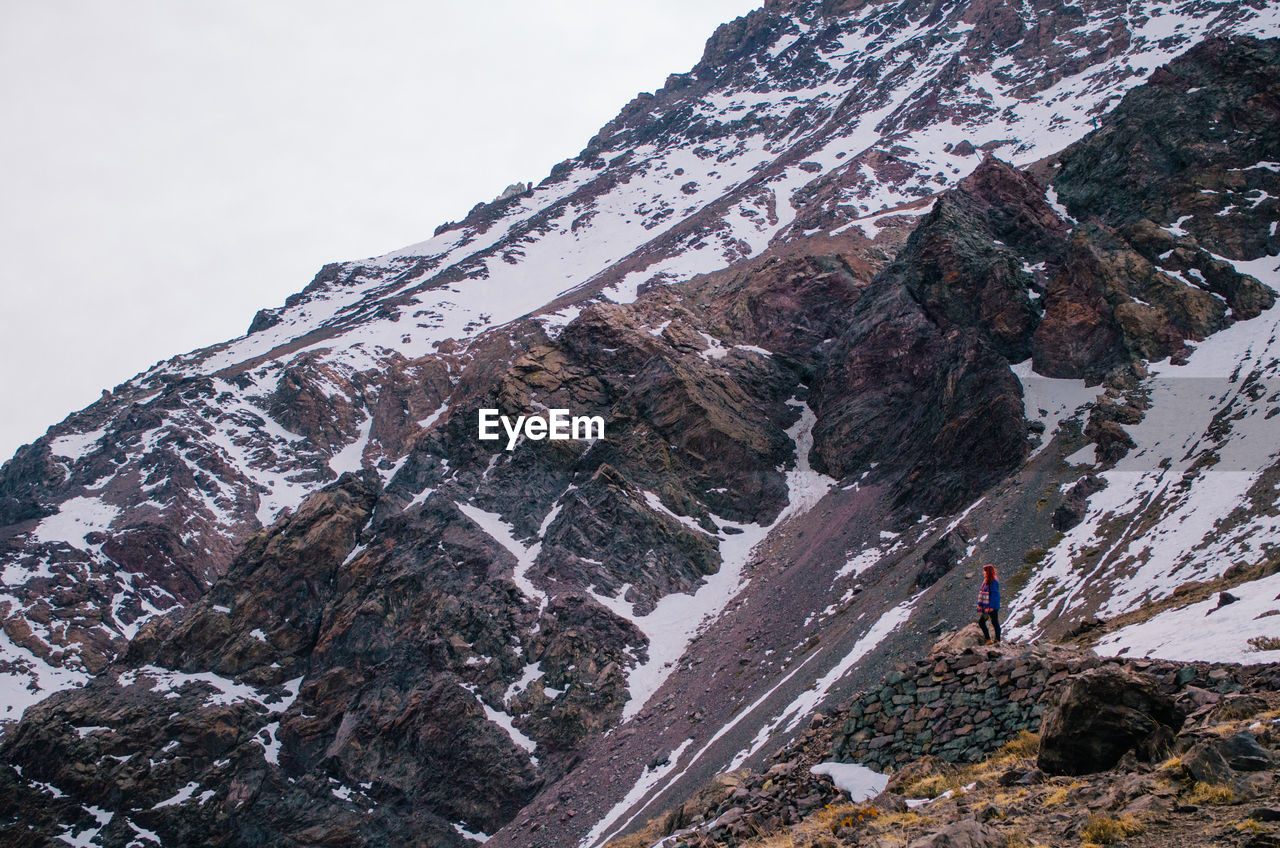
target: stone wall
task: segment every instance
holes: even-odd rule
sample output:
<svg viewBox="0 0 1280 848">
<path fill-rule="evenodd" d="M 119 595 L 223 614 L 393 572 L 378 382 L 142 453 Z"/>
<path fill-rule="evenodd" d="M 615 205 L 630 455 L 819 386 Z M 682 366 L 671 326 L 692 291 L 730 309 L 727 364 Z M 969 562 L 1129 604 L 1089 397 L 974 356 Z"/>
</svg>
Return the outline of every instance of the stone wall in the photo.
<svg viewBox="0 0 1280 848">
<path fill-rule="evenodd" d="M 951 762 L 974 762 L 985 758 L 1022 730 L 1038 732 L 1045 707 L 1071 675 L 1105 663 L 1121 662 L 1154 676 L 1173 694 L 1188 698 L 1194 706 L 1199 690 L 1227 693 L 1262 684 L 1253 677 L 1270 675 L 1268 686 L 1280 685 L 1280 673 L 1275 666 L 1245 666 L 1102 658 L 1091 652 L 1056 646 L 1002 646 L 936 654 L 912 664 L 901 666 L 886 676 L 884 683 L 854 696 L 833 739 L 832 760 L 863 763 L 884 773 L 929 754 Z"/>
</svg>

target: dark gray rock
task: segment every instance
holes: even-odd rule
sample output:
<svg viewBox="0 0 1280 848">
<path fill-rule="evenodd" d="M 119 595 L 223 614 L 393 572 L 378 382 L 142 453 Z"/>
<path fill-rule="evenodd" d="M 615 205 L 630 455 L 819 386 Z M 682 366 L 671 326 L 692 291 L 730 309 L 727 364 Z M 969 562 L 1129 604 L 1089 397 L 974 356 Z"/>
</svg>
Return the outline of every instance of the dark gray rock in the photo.
<svg viewBox="0 0 1280 848">
<path fill-rule="evenodd" d="M 1266 700 L 1254 695 L 1233 694 L 1222 698 L 1208 713 L 1208 719 L 1212 722 L 1219 722 L 1234 721 L 1251 717 L 1267 708 Z"/>
<path fill-rule="evenodd" d="M 1261 746 L 1251 732 L 1241 731 L 1219 743 L 1225 758 L 1231 768 L 1241 771 L 1258 771 L 1275 767 L 1277 756 Z"/>
<path fill-rule="evenodd" d="M 1003 833 L 997 829 L 972 820 L 967 820 L 950 824 L 933 834 L 912 841 L 907 848 L 1004 848 L 1007 841 Z"/>
<path fill-rule="evenodd" d="M 1233 772 L 1224 755 L 1221 746 L 1216 742 L 1202 742 L 1192 747 L 1182 758 L 1183 766 L 1196 781 L 1214 784 L 1221 784 L 1229 782 L 1233 776 Z"/>
<path fill-rule="evenodd" d="M 1089 474 L 1073 485 L 1055 511 L 1052 518 L 1052 527 L 1060 532 L 1064 532 L 1079 524 L 1083 519 L 1087 511 L 1087 503 L 1089 497 L 1105 488 L 1106 482 L 1097 475 Z"/>
<path fill-rule="evenodd" d="M 947 533 L 927 551 L 924 557 L 924 566 L 915 579 L 917 587 L 924 588 L 931 586 L 952 570 L 964 555 L 969 537 L 960 529 Z"/>
<path fill-rule="evenodd" d="M 1119 666 L 1105 666 L 1084 672 L 1069 682 L 1044 717 L 1038 763 L 1040 770 L 1053 775 L 1076 775 L 1093 773 L 1114 767 L 1123 755 L 1132 750 L 1149 759 L 1157 755 L 1172 733 L 1181 727 L 1184 717 L 1172 698 L 1162 690 L 1156 678 Z"/>
</svg>

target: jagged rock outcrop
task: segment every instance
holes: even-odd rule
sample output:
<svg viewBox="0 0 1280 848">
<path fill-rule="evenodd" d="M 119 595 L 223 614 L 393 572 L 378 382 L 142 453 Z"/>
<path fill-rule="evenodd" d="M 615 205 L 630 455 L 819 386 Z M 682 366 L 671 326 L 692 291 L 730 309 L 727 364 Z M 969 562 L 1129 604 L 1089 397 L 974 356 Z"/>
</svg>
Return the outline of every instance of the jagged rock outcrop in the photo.
<svg viewBox="0 0 1280 848">
<path fill-rule="evenodd" d="M 1191 234 L 1187 246 L 1194 251 L 1197 245 L 1225 257 L 1240 259 L 1277 252 L 1280 242 L 1269 226 L 1280 211 L 1280 172 L 1259 163 L 1271 162 L 1280 142 L 1280 109 L 1272 88 L 1278 57 L 1275 42 L 1211 38 L 1193 48 L 1179 63 L 1154 71 L 1149 84 L 1127 95 L 1114 112 L 1102 119 L 1096 135 L 1065 150 L 1054 184 L 1069 212 L 1080 219 L 1095 217 L 1113 227 L 1139 225 L 1144 219 Z"/>
<path fill-rule="evenodd" d="M 954 192 L 939 199 L 925 224 L 914 233 L 902 261 L 904 284 L 929 315 L 945 332 L 953 327 L 978 329 L 1000 355 L 1010 362 L 1021 362 L 1032 354 L 1032 336 L 1040 320 L 1040 311 L 1032 299 L 1043 295 L 1043 282 L 1036 279 L 1035 266 L 1061 265 L 1071 226 L 1048 205 L 1044 187 L 1029 175 L 994 159 L 986 159 Z"/>
<path fill-rule="evenodd" d="M 1105 488 L 1105 482 L 1096 475 L 1088 474 L 1071 486 L 1062 502 L 1055 510 L 1052 517 L 1052 523 L 1055 530 L 1064 532 L 1079 524 L 1085 515 L 1089 497 Z M 1101 446 L 1104 457 L 1110 453 L 1107 447 Z"/>
<path fill-rule="evenodd" d="M 992 270 L 1015 261 L 999 249 L 994 233 L 1025 214 L 1021 209 L 1027 188 L 1027 179 L 997 172 L 1013 171 L 1006 165 L 990 159 L 922 221 L 893 263 L 877 277 L 858 302 L 848 329 L 836 340 L 814 387 L 818 423 L 813 434 L 815 466 L 837 477 L 858 475 L 880 465 L 902 474 L 902 501 L 929 513 L 944 512 L 964 502 L 1021 463 L 1027 452 L 1028 433 L 1022 410 L 1022 388 L 1002 353 L 1026 344 L 1035 319 L 1027 294 L 1031 278 Z M 1015 186 L 1007 207 L 993 186 Z M 1007 289 L 1020 283 L 1019 296 L 1010 303 Z M 983 214 L 998 220 L 983 226 L 975 222 Z"/>
<path fill-rule="evenodd" d="M 160 832 L 166 841 L 200 845 L 225 839 L 255 840 L 321 826 L 335 833 L 357 831 L 355 819 L 328 814 L 279 817 L 277 798 L 308 792 L 292 785 L 280 768 L 280 756 L 297 757 L 295 744 L 281 745 L 290 721 L 298 719 L 298 698 L 338 570 L 370 516 L 378 486 L 348 475 L 334 487 L 311 497 L 297 515 L 254 537 L 215 591 L 179 615 L 157 619 L 135 638 L 125 660 L 81 689 L 58 694 L 32 710 L 29 720 L 3 741 L 6 761 L 22 764 L 22 780 L 14 768 L 5 769 L 5 839 L 15 844 L 36 844 L 55 835 L 95 829 L 90 807 L 123 811 L 96 831 L 99 844 L 125 844 L 144 831 Z M 23 809 L 42 808 L 38 829 L 12 824 Z M 56 804 L 43 805 L 44 786 L 58 787 Z M 311 788 L 327 792 L 327 781 L 321 777 Z"/>
</svg>

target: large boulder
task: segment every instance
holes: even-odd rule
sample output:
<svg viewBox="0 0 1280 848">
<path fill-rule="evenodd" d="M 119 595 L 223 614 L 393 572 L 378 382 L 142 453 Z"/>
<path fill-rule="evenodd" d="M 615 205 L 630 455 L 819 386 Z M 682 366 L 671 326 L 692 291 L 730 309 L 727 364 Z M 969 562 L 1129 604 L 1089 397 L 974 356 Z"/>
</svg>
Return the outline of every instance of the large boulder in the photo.
<svg viewBox="0 0 1280 848">
<path fill-rule="evenodd" d="M 935 657 L 943 654 L 958 653 L 966 649 L 982 646 L 987 640 L 976 622 L 971 622 L 958 630 L 946 632 L 936 640 L 930 651 L 930 656 Z"/>
<path fill-rule="evenodd" d="M 922 837 L 911 842 L 908 848 L 1003 848 L 1008 842 L 1007 838 L 1001 831 L 973 820 L 965 820 L 950 824 L 935 833 Z"/>
<path fill-rule="evenodd" d="M 1042 727 L 1038 766 L 1044 773 L 1055 775 L 1078 775 L 1094 773 L 1114 767 L 1125 753 L 1132 751 L 1147 759 L 1153 758 L 1166 746 L 1183 723 L 1184 716 L 1170 695 L 1164 692 L 1155 678 L 1121 666 L 1108 665 L 1086 671 L 1070 682 L 1045 714 Z"/>
<path fill-rule="evenodd" d="M 1230 737 L 1207 736 L 1191 746 L 1181 757 L 1183 766 L 1193 780 L 1204 783 L 1229 786 L 1239 799 L 1253 798 L 1266 792 L 1273 782 L 1272 770 L 1277 766 L 1277 756 L 1262 746 L 1249 731 L 1241 731 Z"/>
</svg>

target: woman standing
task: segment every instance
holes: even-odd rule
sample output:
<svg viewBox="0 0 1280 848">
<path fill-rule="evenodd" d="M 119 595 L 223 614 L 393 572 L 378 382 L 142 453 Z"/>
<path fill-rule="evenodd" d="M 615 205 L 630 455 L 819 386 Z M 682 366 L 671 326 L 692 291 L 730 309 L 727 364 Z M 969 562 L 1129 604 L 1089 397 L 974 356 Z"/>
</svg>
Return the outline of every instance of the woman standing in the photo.
<svg viewBox="0 0 1280 848">
<path fill-rule="evenodd" d="M 987 564 L 983 566 L 983 582 L 978 595 L 978 607 L 979 615 L 978 622 L 987 644 L 1000 643 L 1001 635 L 999 619 L 1000 599 L 999 585 L 994 565 Z M 994 630 L 993 640 L 987 626 L 988 618 Z"/>
</svg>

